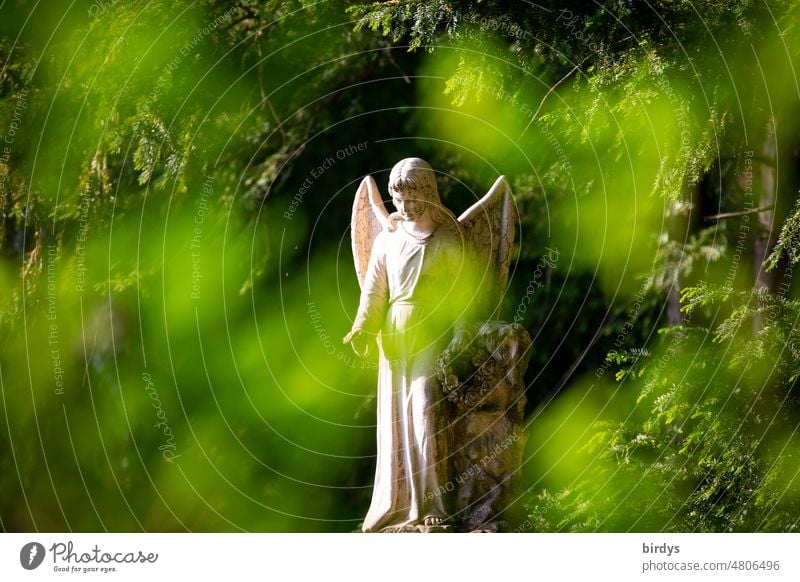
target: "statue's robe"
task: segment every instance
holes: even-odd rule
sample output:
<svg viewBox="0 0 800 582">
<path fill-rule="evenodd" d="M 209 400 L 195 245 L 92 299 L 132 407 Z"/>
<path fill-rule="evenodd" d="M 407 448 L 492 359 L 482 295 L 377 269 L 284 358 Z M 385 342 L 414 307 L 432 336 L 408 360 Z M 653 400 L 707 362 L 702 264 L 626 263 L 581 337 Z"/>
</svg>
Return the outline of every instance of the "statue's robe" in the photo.
<svg viewBox="0 0 800 582">
<path fill-rule="evenodd" d="M 354 327 L 376 335 L 380 349 L 377 397 L 377 460 L 372 501 L 363 525 L 365 533 L 422 524 L 427 516 L 447 518 L 445 495 L 449 491 L 447 480 L 447 429 L 446 408 L 435 372 L 436 358 L 447 345 L 464 314 L 465 290 L 458 274 L 465 272 L 463 239 L 458 236 L 456 229 L 440 226 L 426 239 L 415 238 L 400 223 L 395 230 L 380 233 L 374 243 Z"/>
</svg>

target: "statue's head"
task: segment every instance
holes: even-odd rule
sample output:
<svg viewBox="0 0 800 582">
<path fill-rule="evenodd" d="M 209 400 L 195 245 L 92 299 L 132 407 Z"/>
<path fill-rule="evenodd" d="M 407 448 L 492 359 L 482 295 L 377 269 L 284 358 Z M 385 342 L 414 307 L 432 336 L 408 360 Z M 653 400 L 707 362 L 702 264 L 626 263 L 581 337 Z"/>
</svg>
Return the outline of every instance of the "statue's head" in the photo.
<svg viewBox="0 0 800 582">
<path fill-rule="evenodd" d="M 419 158 L 405 158 L 392 167 L 389 179 L 389 191 L 394 204 L 402 218 L 406 220 L 415 220 L 427 212 L 431 212 L 431 218 L 436 222 L 444 222 L 449 215 L 443 207 L 440 200 L 434 171 L 428 163 Z"/>
</svg>

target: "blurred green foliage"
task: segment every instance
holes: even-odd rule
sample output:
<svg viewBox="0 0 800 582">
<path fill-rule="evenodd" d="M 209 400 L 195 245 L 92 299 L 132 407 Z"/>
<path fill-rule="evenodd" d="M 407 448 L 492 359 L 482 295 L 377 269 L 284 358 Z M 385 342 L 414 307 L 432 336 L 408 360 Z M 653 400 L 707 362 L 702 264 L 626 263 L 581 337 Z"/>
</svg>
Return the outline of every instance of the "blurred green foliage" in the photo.
<svg viewBox="0 0 800 582">
<path fill-rule="evenodd" d="M 367 508 L 374 465 L 374 362 L 356 359 L 342 344 L 358 299 L 347 234 L 353 193 L 360 177 L 371 172 L 383 187 L 393 162 L 410 155 L 425 157 L 437 171 L 443 201 L 458 214 L 480 197 L 499 173 L 509 175 L 520 214 L 518 252 L 502 315 L 525 324 L 535 341 L 528 373 L 528 448 L 522 469 L 529 529 L 537 531 L 794 531 L 800 514 L 797 381 L 800 365 L 796 322 L 800 313 L 792 271 L 800 256 L 798 193 L 798 6 L 789 1 L 722 0 L 705 3 L 702 14 L 683 0 L 543 3 L 450 0 L 377 2 L 97 1 L 70 4 L 21 2 L 0 8 L 0 204 L 0 341 L 0 528 L 11 531 L 45 530 L 352 531 Z"/>
</svg>

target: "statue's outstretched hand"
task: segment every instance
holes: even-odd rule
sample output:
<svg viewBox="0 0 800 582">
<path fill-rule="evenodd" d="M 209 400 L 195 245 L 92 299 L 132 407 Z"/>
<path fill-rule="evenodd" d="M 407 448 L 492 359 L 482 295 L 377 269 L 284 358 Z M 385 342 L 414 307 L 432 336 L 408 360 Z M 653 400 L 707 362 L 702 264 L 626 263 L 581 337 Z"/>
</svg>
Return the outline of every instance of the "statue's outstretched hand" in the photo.
<svg viewBox="0 0 800 582">
<path fill-rule="evenodd" d="M 356 354 L 357 355 L 362 358 L 366 358 L 370 352 L 370 345 L 364 332 L 360 329 L 354 329 L 343 338 L 343 343 L 350 344 Z"/>
</svg>

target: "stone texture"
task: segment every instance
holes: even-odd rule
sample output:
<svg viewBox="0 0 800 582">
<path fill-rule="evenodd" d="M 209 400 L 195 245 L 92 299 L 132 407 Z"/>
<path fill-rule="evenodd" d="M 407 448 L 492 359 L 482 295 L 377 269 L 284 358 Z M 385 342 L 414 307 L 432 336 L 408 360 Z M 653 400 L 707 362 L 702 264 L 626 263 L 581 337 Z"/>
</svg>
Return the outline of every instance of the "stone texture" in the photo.
<svg viewBox="0 0 800 582">
<path fill-rule="evenodd" d="M 463 531 L 501 531 L 508 526 L 502 516 L 517 479 L 525 443 L 522 428 L 526 398 L 523 378 L 530 356 L 531 338 L 522 325 L 491 321 L 468 329 L 468 343 L 464 346 L 448 348 L 438 359 L 437 372 L 444 393 L 450 402 L 451 410 L 450 430 L 451 456 L 450 479 L 441 493 L 449 496 L 452 512 Z"/>
</svg>

